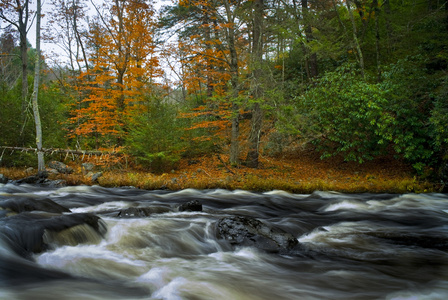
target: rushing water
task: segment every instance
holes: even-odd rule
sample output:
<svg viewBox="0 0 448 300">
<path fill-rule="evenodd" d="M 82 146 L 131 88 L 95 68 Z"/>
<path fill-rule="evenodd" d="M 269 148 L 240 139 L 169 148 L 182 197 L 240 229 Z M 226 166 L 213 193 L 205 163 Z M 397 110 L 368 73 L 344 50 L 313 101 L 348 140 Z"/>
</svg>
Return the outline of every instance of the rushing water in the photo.
<svg viewBox="0 0 448 300">
<path fill-rule="evenodd" d="M 343 194 L 331 192 L 316 192 L 310 195 L 292 194 L 280 191 L 264 193 L 218 190 L 147 191 L 130 188 L 75 187 L 47 188 L 25 185 L 0 184 L 0 201 L 28 198 L 38 200 L 49 199 L 69 209 L 73 213 L 94 213 L 106 222 L 107 232 L 103 237 L 89 239 L 88 243 L 78 244 L 59 238 L 54 238 L 49 250 L 27 257 L 18 255 L 5 240 L 0 240 L 0 299 L 289 299 L 448 299 L 448 194 Z M 235 246 L 216 236 L 216 224 L 222 217 L 235 215 L 249 216 L 292 234 L 299 242 L 299 246 L 289 251 L 274 253 L 251 247 Z M 122 217 L 119 212 L 130 207 L 152 207 L 154 212 L 148 217 Z M 198 199 L 204 207 L 202 212 L 180 212 L 175 210 L 176 205 Z M 14 228 L 7 220 L 13 216 L 0 214 L 1 231 L 15 237 L 21 233 L 10 233 Z"/>
</svg>

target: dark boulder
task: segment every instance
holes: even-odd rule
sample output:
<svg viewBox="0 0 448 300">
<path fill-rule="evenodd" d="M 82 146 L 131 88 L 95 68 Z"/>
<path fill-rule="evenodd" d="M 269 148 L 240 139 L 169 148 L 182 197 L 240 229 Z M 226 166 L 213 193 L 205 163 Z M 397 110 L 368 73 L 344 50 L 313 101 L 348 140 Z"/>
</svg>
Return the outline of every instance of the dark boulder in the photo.
<svg viewBox="0 0 448 300">
<path fill-rule="evenodd" d="M 61 162 L 57 161 L 50 161 L 52 162 L 48 163 L 48 167 L 49 167 L 56 170 L 60 173 L 66 174 L 70 174 L 73 173 L 73 168 L 72 168 Z"/>
<path fill-rule="evenodd" d="M 0 238 L 7 243 L 14 252 L 23 257 L 30 258 L 32 253 L 39 253 L 51 248 L 54 245 L 74 245 L 82 243 L 88 243 L 97 242 L 104 236 L 107 231 L 106 223 L 96 215 L 90 214 L 66 214 L 32 213 L 26 212 L 20 214 L 0 219 Z"/>
<path fill-rule="evenodd" d="M 202 211 L 202 204 L 197 200 L 193 200 L 179 205 L 178 207 L 178 211 L 182 212 L 185 211 Z"/>
<path fill-rule="evenodd" d="M 10 199 L 0 201 L 0 208 L 13 212 L 17 213 L 35 211 L 40 211 L 52 213 L 58 213 L 71 212 L 68 208 L 60 205 L 49 199 L 42 199 L 20 198 L 16 198 Z"/>
<path fill-rule="evenodd" d="M 295 247 L 298 243 L 297 239 L 292 235 L 277 228 L 274 228 L 254 218 L 239 216 L 234 216 L 230 217 L 225 217 L 219 220 L 216 226 L 217 236 L 228 241 L 235 246 L 246 246 L 255 247 L 270 252 L 277 252 L 289 250 Z"/>
<path fill-rule="evenodd" d="M 0 174 L 0 184 L 5 184 L 10 180 L 2 174 Z"/>
<path fill-rule="evenodd" d="M 46 179 L 41 177 L 37 175 L 32 175 L 15 181 L 14 183 L 21 184 L 39 184 L 43 183 Z"/>
<path fill-rule="evenodd" d="M 122 218 L 132 218 L 147 217 L 153 214 L 165 213 L 171 211 L 166 207 L 161 207 L 157 206 L 155 207 L 131 207 L 124 209 L 120 210 L 116 216 Z"/>
<path fill-rule="evenodd" d="M 32 175 L 18 180 L 12 181 L 10 181 L 14 184 L 33 184 L 43 186 L 56 188 L 58 187 L 62 187 L 66 186 L 66 181 L 64 180 L 51 180 L 46 177 L 48 177 L 48 173 L 47 171 L 43 171 L 36 175 Z"/>
</svg>

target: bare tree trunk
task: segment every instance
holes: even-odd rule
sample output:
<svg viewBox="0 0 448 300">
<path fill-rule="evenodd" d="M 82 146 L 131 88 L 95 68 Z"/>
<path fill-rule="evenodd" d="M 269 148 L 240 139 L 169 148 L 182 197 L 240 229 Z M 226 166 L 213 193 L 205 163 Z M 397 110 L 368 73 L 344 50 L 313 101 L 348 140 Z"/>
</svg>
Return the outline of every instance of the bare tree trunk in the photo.
<svg viewBox="0 0 448 300">
<path fill-rule="evenodd" d="M 45 170 L 44 153 L 42 150 L 43 143 L 42 142 L 42 130 L 38 102 L 38 97 L 40 78 L 41 53 L 40 50 L 40 41 L 41 11 L 41 0 L 37 0 L 36 25 L 36 60 L 35 73 L 33 94 L 32 101 L 36 132 L 36 140 L 38 160 L 38 172 L 39 176 L 44 176 Z"/>
<path fill-rule="evenodd" d="M 252 80 L 253 90 L 252 94 L 255 101 L 252 112 L 251 127 L 251 131 L 249 137 L 249 150 L 246 159 L 247 167 L 257 168 L 259 163 L 259 147 L 261 134 L 263 115 L 260 102 L 263 94 L 262 87 L 262 66 L 263 44 L 263 17 L 264 5 L 263 0 L 254 0 L 253 41 L 253 52 L 252 67 L 253 69 L 252 74 L 253 78 Z"/>
<path fill-rule="evenodd" d="M 86 69 L 87 73 L 89 70 L 89 66 L 86 51 L 80 34 L 79 31 L 77 23 L 78 17 L 78 5 L 77 1 L 73 1 L 72 5 L 74 6 L 73 9 L 74 13 L 73 14 L 73 29 L 75 33 L 77 44 L 80 46 L 83 57 L 84 62 Z M 88 75 L 89 80 L 90 82 L 90 75 Z M 82 72 L 81 68 L 79 71 Z"/>
</svg>

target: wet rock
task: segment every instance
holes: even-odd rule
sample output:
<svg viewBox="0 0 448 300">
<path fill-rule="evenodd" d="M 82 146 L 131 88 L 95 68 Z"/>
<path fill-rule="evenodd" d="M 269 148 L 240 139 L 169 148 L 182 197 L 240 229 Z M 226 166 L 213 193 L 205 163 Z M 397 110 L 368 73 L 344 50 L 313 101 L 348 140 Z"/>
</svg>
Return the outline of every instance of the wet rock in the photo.
<svg viewBox="0 0 448 300">
<path fill-rule="evenodd" d="M 0 184 L 5 184 L 10 180 L 2 174 L 0 174 Z"/>
<path fill-rule="evenodd" d="M 14 181 L 14 183 L 21 184 L 33 184 L 37 183 L 40 179 L 37 175 L 33 175 L 31 176 L 30 176 Z"/>
<path fill-rule="evenodd" d="M 51 188 L 55 188 L 64 187 L 67 185 L 65 180 L 61 180 L 62 179 L 58 180 L 47 180 L 42 184 Z"/>
<path fill-rule="evenodd" d="M 47 181 L 48 173 L 46 172 L 41 172 L 38 174 L 29 176 L 18 180 L 14 181 L 14 183 L 19 184 L 42 184 L 46 182 Z"/>
<path fill-rule="evenodd" d="M 35 211 L 41 211 L 53 213 L 59 213 L 70 212 L 70 210 L 60 205 L 49 199 L 42 199 L 20 198 L 14 198 L 16 199 L 11 199 L 0 201 L 0 208 L 13 212 L 17 213 Z"/>
<path fill-rule="evenodd" d="M 238 246 L 250 246 L 270 252 L 277 252 L 289 250 L 298 245 L 298 240 L 291 235 L 277 228 L 274 228 L 254 218 L 239 216 L 234 216 L 230 217 L 226 217 L 219 220 L 216 226 L 218 239 L 219 237 L 228 241 L 233 245 Z"/>
<path fill-rule="evenodd" d="M 103 238 L 107 230 L 105 222 L 97 216 L 92 214 L 65 214 L 33 213 L 25 212 L 20 214 L 0 219 L 0 238 L 9 244 L 10 248 L 19 255 L 26 258 L 31 258 L 31 253 L 39 253 L 51 248 L 53 244 L 62 245 L 75 245 L 81 243 L 98 242 L 98 238 Z"/>
<path fill-rule="evenodd" d="M 202 211 L 202 204 L 197 200 L 193 200 L 179 205 L 178 207 L 178 211 Z"/>
<path fill-rule="evenodd" d="M 64 180 L 51 180 L 46 178 L 47 175 L 48 177 L 48 173 L 42 172 L 42 174 L 29 176 L 18 180 L 12 181 L 13 184 L 33 184 L 42 186 L 55 188 L 62 187 L 66 186 L 66 181 Z"/>
<path fill-rule="evenodd" d="M 170 211 L 168 208 L 164 207 L 131 207 L 124 209 L 120 210 L 116 216 L 122 218 L 132 218 L 147 217 L 153 214 L 165 213 Z"/>
</svg>

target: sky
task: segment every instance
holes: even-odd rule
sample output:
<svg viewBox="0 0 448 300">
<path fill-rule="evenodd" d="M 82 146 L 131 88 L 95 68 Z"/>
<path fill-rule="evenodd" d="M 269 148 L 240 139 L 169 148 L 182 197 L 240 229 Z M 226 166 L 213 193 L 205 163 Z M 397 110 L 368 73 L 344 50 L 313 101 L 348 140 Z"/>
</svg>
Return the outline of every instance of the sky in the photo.
<svg viewBox="0 0 448 300">
<path fill-rule="evenodd" d="M 58 46 L 53 43 L 41 40 L 41 50 L 47 55 L 54 53 L 58 55 L 64 55 L 62 51 Z M 34 21 L 29 30 L 28 35 L 28 39 L 33 48 L 36 46 L 36 25 Z M 43 5 L 42 10 L 43 14 L 46 14 L 53 9 L 53 7 L 50 0 L 41 0 Z M 153 4 L 157 11 L 162 5 L 172 3 L 168 0 L 153 0 L 154 2 Z M 42 25 L 41 28 L 45 28 L 48 21 L 48 17 L 44 15 L 41 21 Z M 89 6 L 93 15 L 95 8 L 90 4 L 90 0 L 86 2 Z M 105 1 L 102 0 L 92 0 L 97 5 L 99 5 Z M 36 0 L 33 4 L 32 10 L 36 10 Z"/>
</svg>

